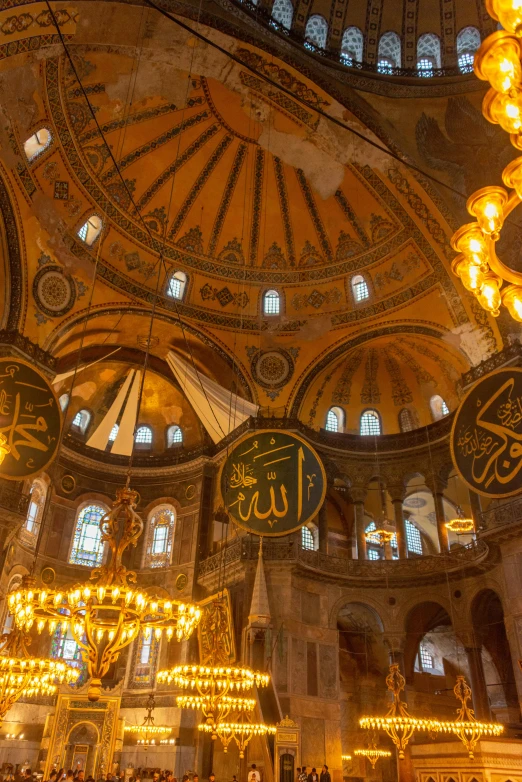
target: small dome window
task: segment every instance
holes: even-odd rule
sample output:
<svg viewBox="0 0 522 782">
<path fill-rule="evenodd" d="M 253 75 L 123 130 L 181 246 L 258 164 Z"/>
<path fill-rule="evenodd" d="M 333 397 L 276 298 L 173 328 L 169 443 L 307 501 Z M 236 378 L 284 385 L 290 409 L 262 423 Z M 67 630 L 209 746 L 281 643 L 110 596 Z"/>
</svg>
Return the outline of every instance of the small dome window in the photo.
<svg viewBox="0 0 522 782">
<path fill-rule="evenodd" d="M 91 215 L 79 229 L 77 233 L 78 237 L 88 246 L 92 246 L 100 234 L 102 229 L 103 224 L 101 218 L 97 215 Z"/>
<path fill-rule="evenodd" d="M 431 410 L 434 420 L 438 420 L 448 415 L 450 411 L 444 399 L 439 395 L 433 395 L 430 400 L 430 406 Z"/>
<path fill-rule="evenodd" d="M 417 68 L 421 76 L 427 75 L 431 77 L 433 69 L 441 67 L 441 49 L 440 40 L 438 36 L 432 33 L 425 33 L 418 38 L 417 45 Z"/>
<path fill-rule="evenodd" d="M 412 412 L 407 408 L 405 408 L 400 411 L 399 416 L 399 426 L 401 432 L 408 432 L 412 431 L 415 427 Z"/>
<path fill-rule="evenodd" d="M 77 412 L 72 422 L 72 427 L 83 434 L 85 434 L 91 419 L 91 413 L 85 409 Z"/>
<path fill-rule="evenodd" d="M 328 410 L 326 421 L 325 430 L 333 432 L 342 432 L 344 425 L 344 414 L 343 410 L 339 407 L 333 407 Z"/>
<path fill-rule="evenodd" d="M 40 155 L 43 151 L 49 147 L 52 141 L 52 136 L 48 128 L 42 127 L 26 140 L 24 144 L 24 150 L 26 157 L 30 162 Z"/>
<path fill-rule="evenodd" d="M 275 290 L 269 290 L 264 294 L 263 301 L 263 311 L 265 315 L 276 315 L 280 314 L 280 294 Z"/>
<path fill-rule="evenodd" d="M 291 28 L 293 16 L 293 6 L 291 0 L 276 0 L 273 4 L 271 14 L 273 19 L 288 30 Z"/>
<path fill-rule="evenodd" d="M 365 279 L 362 275 L 357 275 L 352 278 L 351 284 L 354 297 L 356 303 L 369 299 L 369 290 L 368 285 Z"/>
<path fill-rule="evenodd" d="M 388 31 L 383 34 L 379 40 L 378 53 L 378 71 L 381 73 L 391 73 L 393 69 L 401 67 L 401 41 L 399 36 L 396 32 Z"/>
<path fill-rule="evenodd" d="M 170 275 L 167 290 L 167 295 L 172 298 L 179 300 L 183 299 L 188 278 L 186 274 L 182 271 L 176 271 Z"/>
<path fill-rule="evenodd" d="M 318 14 L 314 14 L 308 19 L 305 30 L 305 47 L 312 49 L 316 47 L 321 49 L 325 49 L 327 40 L 328 30 L 328 25 L 326 19 L 322 16 Z M 314 46 L 310 46 L 311 43 Z"/>
<path fill-rule="evenodd" d="M 113 442 L 115 441 L 118 434 L 119 429 L 119 425 L 118 424 L 114 424 L 112 428 L 108 438 L 109 442 Z"/>
<path fill-rule="evenodd" d="M 66 392 L 60 396 L 58 401 L 59 401 L 60 408 L 62 412 L 67 408 L 69 401 L 69 396 Z"/>
<path fill-rule="evenodd" d="M 140 426 L 137 430 L 135 436 L 135 443 L 141 445 L 148 445 L 152 444 L 152 429 L 147 426 Z"/>
<path fill-rule="evenodd" d="M 469 26 L 462 29 L 457 36 L 457 57 L 459 69 L 463 73 L 469 73 L 473 71 L 474 57 L 476 51 L 481 44 L 480 31 L 475 27 Z"/>
<path fill-rule="evenodd" d="M 353 26 L 347 28 L 343 34 L 341 45 L 341 61 L 347 65 L 351 65 L 355 62 L 362 62 L 363 58 L 364 37 L 362 31 L 357 27 Z"/>
<path fill-rule="evenodd" d="M 168 428 L 167 433 L 167 447 L 170 448 L 182 444 L 183 440 L 182 429 L 177 425 L 173 425 Z"/>
<path fill-rule="evenodd" d="M 381 423 L 379 414 L 374 410 L 367 410 L 361 415 L 360 424 L 360 434 L 364 436 L 377 436 L 381 434 Z"/>
<path fill-rule="evenodd" d="M 308 527 L 304 526 L 303 525 L 301 533 L 301 543 L 302 549 L 307 550 L 314 550 L 315 546 L 314 545 L 314 539 L 312 533 Z"/>
</svg>

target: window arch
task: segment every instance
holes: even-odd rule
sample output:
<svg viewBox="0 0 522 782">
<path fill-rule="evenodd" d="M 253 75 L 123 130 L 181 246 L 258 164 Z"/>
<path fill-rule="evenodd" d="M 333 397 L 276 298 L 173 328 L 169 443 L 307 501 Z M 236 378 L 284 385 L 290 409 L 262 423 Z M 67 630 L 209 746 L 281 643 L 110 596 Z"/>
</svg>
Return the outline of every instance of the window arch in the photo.
<svg viewBox="0 0 522 782">
<path fill-rule="evenodd" d="M 329 431 L 336 432 L 342 432 L 344 425 L 344 412 L 341 407 L 334 406 L 329 409 L 327 413 L 325 429 Z"/>
<path fill-rule="evenodd" d="M 137 445 L 148 446 L 152 445 L 152 429 L 147 426 L 141 426 L 137 429 L 134 440 Z"/>
<path fill-rule="evenodd" d="M 293 6 L 291 0 L 275 0 L 274 5 L 273 3 L 271 14 L 273 19 L 278 22 L 287 29 L 290 30 L 293 18 Z"/>
<path fill-rule="evenodd" d="M 396 32 L 388 31 L 382 35 L 379 41 L 378 52 L 378 71 L 381 73 L 391 73 L 393 68 L 399 68 L 401 65 L 401 41 L 399 36 Z"/>
<path fill-rule="evenodd" d="M 91 413 L 87 410 L 83 409 L 77 412 L 72 422 L 72 427 L 83 434 L 85 434 L 90 422 L 91 418 Z"/>
<path fill-rule="evenodd" d="M 32 161 L 45 151 L 50 145 L 52 141 L 52 136 L 50 131 L 43 126 L 27 139 L 24 143 L 24 151 L 28 161 Z"/>
<path fill-rule="evenodd" d="M 279 315 L 281 311 L 280 300 L 280 294 L 275 290 L 269 290 L 264 293 L 263 298 L 263 313 L 266 315 Z"/>
<path fill-rule="evenodd" d="M 23 537 L 33 543 L 38 536 L 45 505 L 47 489 L 43 482 L 39 480 L 35 480 L 32 485 L 30 493 L 30 498 L 29 505 L 23 530 Z"/>
<path fill-rule="evenodd" d="M 420 532 L 418 528 L 406 518 L 405 523 L 406 539 L 408 551 L 417 554 L 422 555 L 423 551 L 422 540 Z"/>
<path fill-rule="evenodd" d="M 154 568 L 164 567 L 170 565 L 172 554 L 173 542 L 176 516 L 174 508 L 170 505 L 161 505 L 153 510 L 149 516 L 147 527 L 147 534 L 144 555 L 143 566 Z"/>
<path fill-rule="evenodd" d="M 308 18 L 305 30 L 305 47 L 307 44 L 312 44 L 321 49 L 325 49 L 327 40 L 328 30 L 328 25 L 326 19 L 322 16 L 318 14 L 314 14 Z M 314 47 L 308 46 L 309 49 Z"/>
<path fill-rule="evenodd" d="M 69 401 L 69 394 L 67 393 L 63 393 L 59 398 L 59 402 L 60 408 L 62 412 L 67 408 Z"/>
<path fill-rule="evenodd" d="M 430 399 L 430 407 L 434 420 L 438 420 L 448 415 L 450 411 L 444 399 L 439 395 L 433 395 Z"/>
<path fill-rule="evenodd" d="M 105 507 L 98 504 L 93 503 L 83 506 L 78 512 L 73 539 L 72 547 L 69 559 L 69 563 L 92 567 L 92 566 L 98 566 L 102 563 L 104 551 L 104 546 L 101 539 L 100 521 L 107 511 Z"/>
<path fill-rule="evenodd" d="M 382 433 L 380 416 L 376 410 L 367 410 L 362 413 L 360 421 L 360 434 L 364 436 L 375 435 L 379 435 Z"/>
<path fill-rule="evenodd" d="M 183 440 L 183 436 L 181 428 L 177 425 L 171 425 L 167 430 L 167 447 L 169 448 L 177 446 L 182 444 Z"/>
<path fill-rule="evenodd" d="M 474 55 L 481 43 L 480 32 L 475 26 L 469 26 L 464 28 L 458 33 L 456 41 L 457 47 L 457 56 L 459 69 L 463 73 L 470 73 L 473 69 L 474 59 Z"/>
<path fill-rule="evenodd" d="M 109 435 L 108 442 L 113 442 L 115 441 L 118 434 L 119 429 L 119 425 L 115 423 L 113 426 Z"/>
<path fill-rule="evenodd" d="M 9 612 L 8 605 L 8 600 L 3 601 L 2 619 L 0 626 L 0 635 L 10 633 L 14 622 L 14 616 Z M 10 580 L 5 594 L 8 594 L 17 590 L 22 585 L 22 575 L 16 574 Z"/>
<path fill-rule="evenodd" d="M 369 289 L 366 280 L 363 275 L 356 275 L 352 278 L 351 282 L 353 294 L 356 303 L 369 299 Z"/>
<path fill-rule="evenodd" d="M 77 235 L 83 242 L 89 246 L 92 246 L 100 234 L 103 226 L 102 220 L 99 216 L 94 214 L 89 217 L 78 230 Z"/>
<path fill-rule="evenodd" d="M 400 412 L 398 417 L 399 419 L 399 427 L 401 432 L 410 432 L 415 428 L 415 424 L 412 413 L 408 408 L 403 408 Z"/>
<path fill-rule="evenodd" d="M 179 300 L 183 300 L 188 279 L 188 278 L 185 272 L 179 270 L 172 273 L 169 278 L 167 290 L 167 295 L 170 297 Z"/>
<path fill-rule="evenodd" d="M 433 33 L 425 33 L 418 38 L 417 45 L 417 66 L 419 70 L 423 70 L 419 63 L 423 60 L 427 60 L 430 64 L 432 68 L 441 68 L 441 46 L 439 37 Z"/>
<path fill-rule="evenodd" d="M 354 62 L 362 62 L 363 58 L 364 39 L 362 31 L 357 27 L 351 26 L 344 31 L 341 44 L 341 59 L 346 65 L 350 65 Z"/>
<path fill-rule="evenodd" d="M 52 637 L 51 646 L 51 657 L 55 659 L 61 659 L 66 662 L 69 666 L 80 670 L 80 676 L 73 686 L 80 687 L 85 683 L 87 676 L 87 665 L 83 660 L 81 648 L 74 638 L 72 631 L 68 623 L 65 627 L 60 624 L 56 629 Z"/>
<path fill-rule="evenodd" d="M 313 535 L 311 531 L 306 525 L 301 528 L 301 543 L 302 549 L 307 550 L 315 550 Z"/>
<path fill-rule="evenodd" d="M 133 686 L 138 687 L 149 687 L 153 685 L 157 666 L 160 643 L 155 637 L 151 630 L 147 633 L 141 632 L 134 644 L 133 662 L 132 671 L 133 671 L 132 678 Z"/>
</svg>

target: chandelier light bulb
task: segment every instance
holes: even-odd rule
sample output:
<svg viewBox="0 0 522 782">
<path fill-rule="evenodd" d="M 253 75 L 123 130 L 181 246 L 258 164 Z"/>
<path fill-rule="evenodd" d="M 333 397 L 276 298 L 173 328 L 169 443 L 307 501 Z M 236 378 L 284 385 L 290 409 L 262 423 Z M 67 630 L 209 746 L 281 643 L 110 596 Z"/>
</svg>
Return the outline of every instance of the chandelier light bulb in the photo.
<svg viewBox="0 0 522 782">
<path fill-rule="evenodd" d="M 451 244 L 454 250 L 464 255 L 468 262 L 477 266 L 483 271 L 487 271 L 489 267 L 487 262 L 488 254 L 485 238 L 478 223 L 469 223 L 462 226 L 452 237 Z"/>
<path fill-rule="evenodd" d="M 483 233 L 495 241 L 499 238 L 500 231 L 503 225 L 504 219 L 504 207 L 508 200 L 508 194 L 504 188 L 492 186 L 488 186 L 477 191 L 469 198 L 466 206 L 469 213 L 477 218 L 478 224 Z"/>
<path fill-rule="evenodd" d="M 481 80 L 488 81 L 495 90 L 500 93 L 508 93 L 519 85 L 522 78 L 522 68 L 520 62 L 521 49 L 517 37 L 505 31 L 501 30 L 494 33 L 487 38 L 477 50 L 474 67 L 475 73 Z"/>
<path fill-rule="evenodd" d="M 518 198 L 522 200 L 522 157 L 517 157 L 507 165 L 502 174 L 503 181 L 506 186 L 514 189 Z"/>
<path fill-rule="evenodd" d="M 462 255 L 457 256 L 452 263 L 452 270 L 461 280 L 465 288 L 471 292 L 478 293 L 484 281 L 484 274 L 481 270 L 480 267 L 470 262 L 463 253 Z"/>
<path fill-rule="evenodd" d="M 507 309 L 514 320 L 518 322 L 522 322 L 522 286 L 514 285 L 510 285 L 503 289 L 501 294 L 502 302 Z"/>
<path fill-rule="evenodd" d="M 498 317 L 500 313 L 499 309 L 502 302 L 500 291 L 501 279 L 496 275 L 490 272 L 484 275 L 484 281 L 477 296 L 479 302 L 485 310 L 489 312 L 494 317 Z"/>
<path fill-rule="evenodd" d="M 522 129 L 522 118 L 521 95 L 519 89 L 514 89 L 508 94 L 499 93 L 492 88 L 486 94 L 483 101 L 482 112 L 487 120 L 494 124 L 498 124 L 508 133 L 518 135 Z"/>
<path fill-rule="evenodd" d="M 522 37 L 522 0 L 486 0 L 486 9 L 490 16 L 501 24 L 504 29 L 508 32 L 513 33 L 519 37 Z"/>
</svg>

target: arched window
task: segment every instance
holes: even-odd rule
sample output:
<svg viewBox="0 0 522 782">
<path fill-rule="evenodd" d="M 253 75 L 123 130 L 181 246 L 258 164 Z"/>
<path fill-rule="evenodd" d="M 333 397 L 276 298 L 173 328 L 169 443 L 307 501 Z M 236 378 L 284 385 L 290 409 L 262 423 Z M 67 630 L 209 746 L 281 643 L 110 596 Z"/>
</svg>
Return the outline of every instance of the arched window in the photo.
<svg viewBox="0 0 522 782">
<path fill-rule="evenodd" d="M 137 430 L 135 436 L 135 443 L 139 445 L 147 445 L 147 446 L 152 444 L 152 429 L 147 426 L 140 426 Z"/>
<path fill-rule="evenodd" d="M 415 427 L 413 416 L 411 412 L 408 408 L 403 408 L 399 414 L 399 426 L 401 432 L 408 432 L 412 431 Z"/>
<path fill-rule="evenodd" d="M 92 246 L 100 234 L 102 229 L 103 224 L 101 218 L 97 215 L 91 215 L 86 221 L 78 230 L 77 234 L 82 241 L 89 246 Z"/>
<path fill-rule="evenodd" d="M 150 629 L 148 633 L 142 632 L 139 636 L 134 645 L 133 670 L 133 685 L 137 687 L 148 687 L 153 685 L 156 671 L 160 643 L 155 637 Z"/>
<path fill-rule="evenodd" d="M 434 668 L 434 659 L 426 645 L 420 643 L 419 653 L 420 661 L 422 670 Z"/>
<path fill-rule="evenodd" d="M 314 14 L 308 19 L 305 30 L 305 47 L 307 44 L 312 44 L 321 49 L 325 49 L 327 40 L 328 29 L 328 25 L 325 18 L 318 14 Z M 314 47 L 308 46 L 307 48 L 312 48 Z"/>
<path fill-rule="evenodd" d="M 170 275 L 167 290 L 167 295 L 175 299 L 179 300 L 183 299 L 188 278 L 186 274 L 182 271 L 176 271 Z"/>
<path fill-rule="evenodd" d="M 263 297 L 263 313 L 266 315 L 276 315 L 280 314 L 280 294 L 275 290 L 266 291 Z"/>
<path fill-rule="evenodd" d="M 314 543 L 314 539 L 312 533 L 308 527 L 304 526 L 301 529 L 301 543 L 302 549 L 309 550 L 314 550 L 315 548 Z"/>
<path fill-rule="evenodd" d="M 75 429 L 83 434 L 85 434 L 91 419 L 91 415 L 89 411 L 84 409 L 77 412 L 72 422 L 72 428 Z"/>
<path fill-rule="evenodd" d="M 362 62 L 363 58 L 364 39 L 362 31 L 357 27 L 351 26 L 344 31 L 341 44 L 341 59 L 346 65 L 350 65 L 354 62 Z"/>
<path fill-rule="evenodd" d="M 469 26 L 462 29 L 457 36 L 457 54 L 459 70 L 463 73 L 467 73 L 473 71 L 474 57 L 475 53 L 481 42 L 479 30 L 475 27 Z"/>
<path fill-rule="evenodd" d="M 362 275 L 355 275 L 352 279 L 351 283 L 352 287 L 353 295 L 356 303 L 363 301 L 369 298 L 369 291 L 367 283 L 365 279 Z"/>
<path fill-rule="evenodd" d="M 46 149 L 50 146 L 52 140 L 52 136 L 50 132 L 47 128 L 43 127 L 37 131 L 24 142 L 24 151 L 28 160 L 31 161 L 37 157 Z"/>
<path fill-rule="evenodd" d="M 328 410 L 325 429 L 329 431 L 336 432 L 341 432 L 344 426 L 344 411 L 339 407 L 333 407 Z"/>
<path fill-rule="evenodd" d="M 169 448 L 177 446 L 183 443 L 183 439 L 182 432 L 181 428 L 177 425 L 173 425 L 168 428 L 167 433 L 167 447 Z"/>
<path fill-rule="evenodd" d="M 8 610 L 7 600 L 3 600 L 3 607 L 2 620 L 0 624 L 0 635 L 10 633 L 14 622 L 14 617 Z M 17 574 L 12 577 L 6 590 L 6 594 L 16 591 L 21 586 L 22 580 L 22 575 Z"/>
<path fill-rule="evenodd" d="M 114 442 L 115 441 L 118 434 L 119 429 L 119 425 L 118 424 L 114 424 L 109 435 L 108 441 L 110 442 Z"/>
<path fill-rule="evenodd" d="M 369 560 L 378 560 L 384 557 L 384 547 L 380 545 L 379 537 L 368 540 L 367 538 L 367 555 Z M 392 555 L 393 559 L 399 558 L 396 552 L 397 548 L 397 538 L 396 533 L 394 533 L 390 542 L 391 546 L 395 551 Z M 376 529 L 376 525 L 373 521 L 365 528 L 365 533 L 369 533 Z"/>
<path fill-rule="evenodd" d="M 406 518 L 405 524 L 407 547 L 410 552 L 421 555 L 423 553 L 422 540 L 419 529 Z"/>
<path fill-rule="evenodd" d="M 63 412 L 66 408 L 68 406 L 69 398 L 69 394 L 65 393 L 59 397 L 59 404 L 62 411 Z"/>
<path fill-rule="evenodd" d="M 391 30 L 382 35 L 379 41 L 378 52 L 378 71 L 381 73 L 391 73 L 393 69 L 401 67 L 401 43 L 399 35 Z"/>
<path fill-rule="evenodd" d="M 81 509 L 78 514 L 75 529 L 72 548 L 69 560 L 70 563 L 92 567 L 101 565 L 103 559 L 104 547 L 101 541 L 100 521 L 107 511 L 103 506 L 95 504 L 89 504 Z"/>
<path fill-rule="evenodd" d="M 444 399 L 439 395 L 433 395 L 430 400 L 430 406 L 432 414 L 434 420 L 438 420 L 445 416 L 449 414 L 449 409 Z"/>
<path fill-rule="evenodd" d="M 289 30 L 291 28 L 293 16 L 293 6 L 291 0 L 275 0 L 274 5 L 273 3 L 271 14 L 273 19 Z"/>
<path fill-rule="evenodd" d="M 69 666 L 80 670 L 80 676 L 74 686 L 80 686 L 84 683 L 87 677 L 87 666 L 82 657 L 81 648 L 74 638 L 70 625 L 66 625 L 66 629 L 60 624 L 54 632 L 51 643 L 51 657 L 65 661 Z"/>
<path fill-rule="evenodd" d="M 417 69 L 420 76 L 431 76 L 433 69 L 441 67 L 441 49 L 440 40 L 438 36 L 432 33 L 425 33 L 418 38 L 417 45 Z"/>
<path fill-rule="evenodd" d="M 381 424 L 379 414 L 374 410 L 367 410 L 361 415 L 360 424 L 360 434 L 364 436 L 373 435 L 381 435 Z"/>
<path fill-rule="evenodd" d="M 35 480 L 32 485 L 30 495 L 30 500 L 27 514 L 23 530 L 24 536 L 30 540 L 34 541 L 38 536 L 43 513 L 45 505 L 46 493 L 46 487 L 41 481 Z"/>
<path fill-rule="evenodd" d="M 168 566 L 171 562 L 175 522 L 175 511 L 173 507 L 169 505 L 163 505 L 154 509 L 150 516 L 148 521 L 146 542 L 144 552 L 144 557 L 143 566 L 148 567 L 155 568 Z"/>
</svg>

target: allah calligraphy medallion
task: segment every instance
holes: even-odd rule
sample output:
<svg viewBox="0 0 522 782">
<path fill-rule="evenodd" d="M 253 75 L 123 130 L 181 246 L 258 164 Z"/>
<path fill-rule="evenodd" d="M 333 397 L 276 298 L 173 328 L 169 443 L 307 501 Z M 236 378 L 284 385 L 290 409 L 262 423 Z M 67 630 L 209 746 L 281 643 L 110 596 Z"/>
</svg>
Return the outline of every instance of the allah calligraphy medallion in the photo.
<svg viewBox="0 0 522 782">
<path fill-rule="evenodd" d="M 12 480 L 19 480 L 31 477 L 45 470 L 55 456 L 60 437 L 61 423 L 61 412 L 54 392 L 48 381 L 33 365 L 16 358 L 0 358 L 0 434 L 6 439 L 9 450 L 0 466 L 0 477 Z"/>
<path fill-rule="evenodd" d="M 268 536 L 279 536 L 289 534 L 307 523 L 317 514 L 323 503 L 326 491 L 326 476 L 321 460 L 313 448 L 298 435 L 283 430 L 262 430 L 247 435 L 237 443 L 224 464 L 221 475 L 221 487 L 226 509 L 238 525 L 257 535 Z"/>
<path fill-rule="evenodd" d="M 491 373 L 476 383 L 463 399 L 456 414 L 451 433 L 451 452 L 454 465 L 463 481 L 474 491 L 484 496 L 496 498 L 510 497 L 522 491 L 522 369 L 508 368 Z"/>
</svg>

